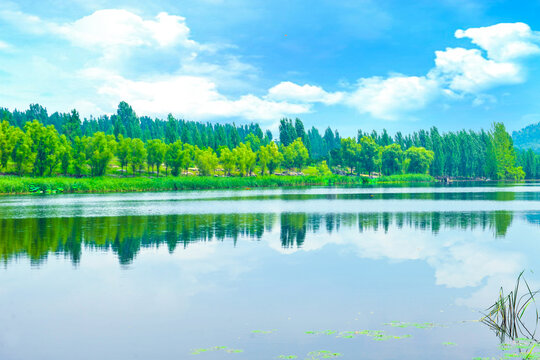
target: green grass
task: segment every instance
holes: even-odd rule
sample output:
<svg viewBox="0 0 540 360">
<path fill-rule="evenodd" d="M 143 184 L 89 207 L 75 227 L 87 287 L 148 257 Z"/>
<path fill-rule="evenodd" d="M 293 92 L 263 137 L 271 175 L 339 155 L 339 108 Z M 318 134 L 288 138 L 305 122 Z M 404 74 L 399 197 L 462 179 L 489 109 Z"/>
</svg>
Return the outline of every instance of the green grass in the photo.
<svg viewBox="0 0 540 360">
<path fill-rule="evenodd" d="M 91 193 L 124 192 L 168 191 L 183 190 L 216 189 L 276 187 L 313 186 L 354 185 L 365 183 L 364 178 L 332 175 L 330 176 L 269 176 L 247 177 L 206 177 L 198 176 L 162 177 L 158 178 L 142 176 L 134 177 L 86 177 L 82 178 L 60 177 L 39 178 L 8 176 L 0 177 L 0 194 L 60 193 Z"/>
<path fill-rule="evenodd" d="M 395 175 L 383 176 L 379 178 L 373 179 L 375 183 L 395 183 L 412 182 L 410 183 L 417 182 L 435 182 L 435 179 L 431 175 L 425 174 L 397 174 Z"/>
<path fill-rule="evenodd" d="M 277 176 L 276 175 L 249 177 L 204 177 L 200 176 L 160 177 L 147 176 L 123 177 L 114 176 L 74 178 L 61 176 L 40 178 L 9 176 L 0 176 L 0 194 L 62 193 L 92 193 L 125 192 L 169 191 L 184 190 L 248 188 L 319 186 L 352 185 L 409 182 L 434 181 L 430 175 L 406 174 L 388 176 L 376 179 L 370 179 L 366 177 L 333 175 Z"/>
</svg>

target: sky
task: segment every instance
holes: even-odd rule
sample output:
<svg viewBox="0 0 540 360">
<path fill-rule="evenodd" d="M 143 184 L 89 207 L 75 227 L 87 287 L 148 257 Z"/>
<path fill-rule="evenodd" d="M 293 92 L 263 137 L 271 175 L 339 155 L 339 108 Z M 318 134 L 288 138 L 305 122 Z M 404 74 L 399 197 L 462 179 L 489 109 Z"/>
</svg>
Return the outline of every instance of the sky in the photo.
<svg viewBox="0 0 540 360">
<path fill-rule="evenodd" d="M 128 102 L 139 115 L 164 118 L 170 113 L 179 118 L 211 122 L 260 123 L 262 127 L 276 130 L 280 117 L 301 118 L 307 128 L 314 126 L 323 131 L 328 126 L 338 129 L 342 136 L 355 136 L 357 129 L 408 133 L 436 126 L 442 131 L 489 128 L 494 121 L 503 121 L 510 132 L 540 120 L 540 1 L 418 0 L 413 2 L 382 0 L 192 0 L 174 1 L 40 0 L 0 0 L 0 107 L 26 109 L 30 103 L 40 103 L 51 113 L 76 108 L 83 116 L 113 114 L 121 100 Z"/>
</svg>

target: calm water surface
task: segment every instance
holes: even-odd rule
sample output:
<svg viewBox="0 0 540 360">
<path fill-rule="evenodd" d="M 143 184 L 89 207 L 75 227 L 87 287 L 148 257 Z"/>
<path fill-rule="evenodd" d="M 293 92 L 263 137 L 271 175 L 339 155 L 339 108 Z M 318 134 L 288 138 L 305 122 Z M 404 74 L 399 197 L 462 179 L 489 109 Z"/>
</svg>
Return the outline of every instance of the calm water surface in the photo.
<svg viewBox="0 0 540 360">
<path fill-rule="evenodd" d="M 493 303 L 501 286 L 510 290 L 522 269 L 531 287 L 540 289 L 540 183 L 512 185 L 429 187 L 339 188 L 288 189 L 99 195 L 0 197 L 0 359 L 278 359 L 280 355 L 294 355 L 301 359 L 318 359 L 323 357 L 310 352 L 322 350 L 341 353 L 343 359 L 446 359 L 501 358 L 507 353 L 500 349 L 498 337 L 479 321 L 481 311 Z M 419 328 L 412 324 L 430 323 Z"/>
</svg>

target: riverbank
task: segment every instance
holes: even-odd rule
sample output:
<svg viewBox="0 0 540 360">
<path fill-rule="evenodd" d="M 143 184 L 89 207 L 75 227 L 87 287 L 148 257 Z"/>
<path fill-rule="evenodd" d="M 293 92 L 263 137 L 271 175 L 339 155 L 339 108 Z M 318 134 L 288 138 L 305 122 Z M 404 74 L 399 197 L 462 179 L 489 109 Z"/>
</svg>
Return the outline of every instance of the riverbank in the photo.
<svg viewBox="0 0 540 360">
<path fill-rule="evenodd" d="M 42 178 L 7 176 L 0 177 L 0 194 L 6 195 L 13 194 L 54 193 L 103 193 L 126 192 L 174 191 L 183 190 L 224 189 L 315 186 L 358 185 L 384 183 L 435 182 L 434 178 L 428 175 L 414 174 L 404 174 L 373 179 L 365 177 L 336 175 L 320 176 L 265 176 L 243 177 L 201 177 L 197 176 L 165 177 L 148 177 L 144 176 L 130 177 L 85 177 L 81 178 L 67 177 L 46 177 Z"/>
</svg>

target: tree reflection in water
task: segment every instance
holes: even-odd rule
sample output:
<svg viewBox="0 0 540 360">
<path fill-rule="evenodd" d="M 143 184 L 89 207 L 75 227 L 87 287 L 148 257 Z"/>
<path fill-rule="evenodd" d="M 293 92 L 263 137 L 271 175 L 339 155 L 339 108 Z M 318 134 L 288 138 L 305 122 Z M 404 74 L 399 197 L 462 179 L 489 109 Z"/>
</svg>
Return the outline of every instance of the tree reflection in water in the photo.
<svg viewBox="0 0 540 360">
<path fill-rule="evenodd" d="M 235 245 L 239 238 L 260 240 L 265 232 L 273 229 L 279 221 L 281 245 L 285 248 L 302 247 L 309 233 L 318 233 L 324 231 L 328 233 L 338 232 L 341 227 L 352 229 L 357 228 L 360 233 L 368 230 L 388 232 L 391 227 L 430 231 L 436 235 L 442 229 L 479 229 L 493 231 L 495 236 L 505 236 L 514 216 L 511 211 L 494 211 L 460 213 L 456 212 L 336 213 L 323 214 L 315 213 L 290 213 L 274 214 L 268 213 L 246 214 L 199 214 L 154 216 L 90 217 L 0 219 L 0 257 L 7 264 L 9 260 L 21 256 L 28 256 L 34 264 L 39 264 L 45 260 L 49 254 L 61 254 L 69 258 L 76 265 L 80 260 L 83 247 L 105 251 L 111 250 L 116 253 L 121 264 L 130 264 L 141 248 L 166 246 L 171 254 L 179 246 L 186 248 L 191 242 L 198 242 L 232 240 Z"/>
</svg>

